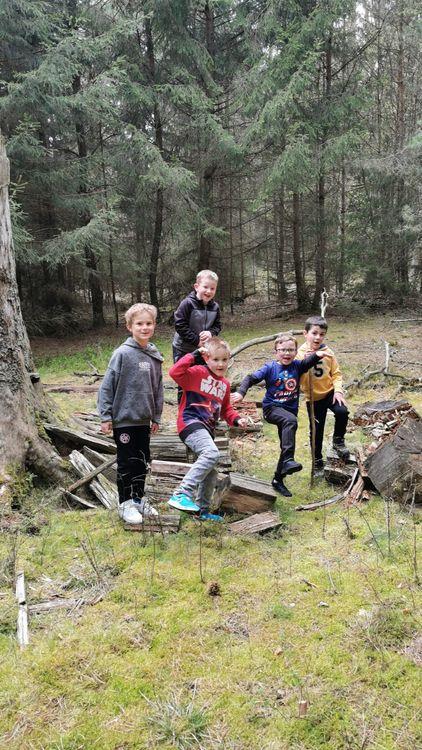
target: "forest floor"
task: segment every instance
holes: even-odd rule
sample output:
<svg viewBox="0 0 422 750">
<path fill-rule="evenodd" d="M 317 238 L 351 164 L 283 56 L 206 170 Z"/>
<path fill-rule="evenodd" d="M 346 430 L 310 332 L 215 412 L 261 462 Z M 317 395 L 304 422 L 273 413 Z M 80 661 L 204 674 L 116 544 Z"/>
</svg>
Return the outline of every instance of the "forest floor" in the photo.
<svg viewBox="0 0 422 750">
<path fill-rule="evenodd" d="M 22 480 L 15 511 L 0 509 L 0 633 L 0 746 L 15 750 L 174 750 L 412 750 L 421 746 L 420 705 L 420 672 L 422 645 L 419 616 L 421 572 L 417 569 L 418 514 L 393 503 L 387 532 L 386 503 L 379 497 L 347 509 L 340 504 L 312 513 L 295 513 L 295 505 L 329 497 L 336 491 L 322 479 L 309 489 L 310 461 L 306 412 L 301 404 L 296 454 L 305 470 L 288 481 L 294 497 L 276 501 L 283 523 L 278 533 L 236 538 L 226 532 L 225 525 L 207 526 L 200 537 L 198 523 L 186 519 L 178 535 L 151 537 L 124 531 L 114 514 L 104 510 L 72 511 L 62 506 L 58 492 Z M 393 353 L 391 372 L 420 376 L 420 323 L 391 324 L 393 317 L 415 317 L 396 313 L 364 318 L 331 317 L 327 341 L 337 352 L 346 381 L 384 363 L 384 340 L 389 342 Z M 90 362 L 103 372 L 113 348 L 126 337 L 123 329 L 72 341 L 34 340 L 35 361 L 45 383 L 77 381 L 74 370 L 86 370 Z M 30 645 L 22 652 L 16 645 L 16 606 L 13 593 L 14 570 L 25 570 L 30 603 L 65 595 L 98 603 L 30 616 Z M 263 437 L 235 442 L 235 462 L 240 469 L 270 480 L 277 456 L 276 428 L 265 424 Z M 223 333 L 232 346 L 252 337 L 303 326 L 299 316 L 288 320 L 234 321 Z M 236 359 L 231 378 L 252 370 L 271 356 L 272 343 L 249 348 Z M 371 383 L 350 396 L 351 413 L 360 403 L 397 395 L 398 382 L 389 380 L 376 390 Z M 95 407 L 94 395 L 55 394 L 51 396 L 62 419 L 78 409 Z M 170 365 L 171 328 L 159 327 L 155 341 Z M 422 414 L 422 392 L 400 392 Z M 359 428 L 347 435 L 351 447 L 368 441 Z M 176 408 L 165 406 L 164 427 L 175 426 Z M 298 718 L 299 700 L 310 702 L 305 718 Z M 221 595 L 211 597 L 207 587 L 217 581 Z M 327 419 L 327 446 L 333 422 Z"/>
</svg>

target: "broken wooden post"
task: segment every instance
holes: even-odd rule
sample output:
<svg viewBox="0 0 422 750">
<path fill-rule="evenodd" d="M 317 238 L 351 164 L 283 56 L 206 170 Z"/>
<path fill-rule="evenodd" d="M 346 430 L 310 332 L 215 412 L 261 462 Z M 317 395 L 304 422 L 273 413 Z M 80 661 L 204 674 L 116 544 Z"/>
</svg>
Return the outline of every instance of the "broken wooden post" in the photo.
<svg viewBox="0 0 422 750">
<path fill-rule="evenodd" d="M 272 529 L 276 529 L 280 527 L 282 522 L 279 516 L 275 512 L 268 511 L 268 512 L 251 515 L 247 518 L 231 523 L 228 527 L 230 533 L 238 535 L 245 534 L 251 534 L 260 533 Z"/>
<path fill-rule="evenodd" d="M 28 611 L 26 597 L 26 591 L 24 571 L 17 572 L 15 593 L 18 604 L 17 633 L 17 639 L 21 648 L 23 648 L 29 644 L 28 615 Z"/>
</svg>

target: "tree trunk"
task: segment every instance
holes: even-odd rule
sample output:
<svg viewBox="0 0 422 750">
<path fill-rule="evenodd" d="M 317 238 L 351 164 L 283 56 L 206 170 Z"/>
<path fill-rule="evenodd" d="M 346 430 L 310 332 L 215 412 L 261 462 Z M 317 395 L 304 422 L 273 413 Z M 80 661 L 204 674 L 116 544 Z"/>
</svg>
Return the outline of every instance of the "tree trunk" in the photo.
<svg viewBox="0 0 422 750">
<path fill-rule="evenodd" d="M 103 294 L 100 276 L 97 265 L 97 260 L 92 248 L 86 245 L 84 249 L 85 263 L 88 273 L 88 283 L 90 292 L 92 309 L 92 322 L 93 328 L 98 328 L 105 325 L 103 309 Z M 86 171 L 88 150 L 87 149 L 84 126 L 78 115 L 75 120 L 75 126 L 79 161 L 80 181 L 79 192 L 86 195 L 87 189 Z M 80 76 L 78 75 L 73 78 L 72 87 L 73 93 L 77 94 L 81 88 Z M 90 211 L 86 210 L 81 215 L 82 226 L 87 225 L 91 219 Z"/>
<path fill-rule="evenodd" d="M 281 186 L 278 198 L 274 197 L 274 223 L 276 244 L 277 256 L 277 267 L 278 271 L 277 276 L 278 298 L 280 302 L 286 301 L 287 296 L 287 292 L 284 273 L 285 264 L 285 260 L 284 256 L 285 252 L 284 227 L 284 186 Z"/>
<path fill-rule="evenodd" d="M 36 424 L 36 417 L 42 407 L 40 388 L 31 379 L 34 369 L 30 346 L 22 316 L 16 280 L 16 271 L 11 229 L 8 187 L 10 179 L 9 165 L 3 141 L 0 136 L 0 328 L 1 332 L 0 341 L 0 482 L 6 480 L 7 470 L 14 465 L 27 465 L 42 476 L 63 481 L 65 475 L 60 466 L 60 459 L 53 451 L 50 444 L 42 440 L 38 434 Z"/>
<path fill-rule="evenodd" d="M 304 312 L 308 311 L 310 305 L 309 298 L 302 271 L 300 237 L 300 206 L 298 193 L 293 193 L 292 214 L 293 246 L 293 255 L 295 274 L 297 305 L 298 310 Z"/>
<path fill-rule="evenodd" d="M 151 251 L 149 278 L 150 303 L 159 308 L 159 303 L 157 291 L 157 277 L 158 265 L 162 235 L 164 205 L 163 190 L 160 186 L 156 192 L 155 211 L 154 230 Z M 152 86 L 156 84 L 156 72 L 154 47 L 151 24 L 150 20 L 147 18 L 145 22 L 145 29 L 149 72 Z M 163 135 L 161 115 L 157 104 L 155 101 L 153 113 L 153 121 L 155 132 L 155 144 L 163 157 Z"/>
</svg>

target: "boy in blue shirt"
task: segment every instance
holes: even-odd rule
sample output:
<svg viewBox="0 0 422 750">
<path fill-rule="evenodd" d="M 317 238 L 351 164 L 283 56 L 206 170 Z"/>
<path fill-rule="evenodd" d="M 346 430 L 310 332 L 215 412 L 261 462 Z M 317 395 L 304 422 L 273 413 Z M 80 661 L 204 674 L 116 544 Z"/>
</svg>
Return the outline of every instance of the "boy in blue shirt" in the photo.
<svg viewBox="0 0 422 750">
<path fill-rule="evenodd" d="M 285 485 L 283 480 L 286 475 L 300 471 L 303 467 L 300 463 L 294 460 L 295 444 L 295 439 L 297 428 L 297 416 L 299 401 L 299 383 L 301 375 L 306 372 L 322 358 L 332 356 L 326 349 L 319 350 L 302 360 L 296 359 L 297 349 L 297 340 L 289 334 L 281 334 L 275 341 L 275 349 L 276 359 L 263 365 L 260 369 L 245 377 L 236 392 L 232 396 L 232 403 L 236 404 L 241 401 L 250 387 L 265 379 L 266 391 L 263 401 L 263 412 L 265 420 L 270 423 L 277 425 L 280 443 L 280 455 L 272 483 L 275 490 L 284 496 L 291 498 L 292 494 Z"/>
</svg>

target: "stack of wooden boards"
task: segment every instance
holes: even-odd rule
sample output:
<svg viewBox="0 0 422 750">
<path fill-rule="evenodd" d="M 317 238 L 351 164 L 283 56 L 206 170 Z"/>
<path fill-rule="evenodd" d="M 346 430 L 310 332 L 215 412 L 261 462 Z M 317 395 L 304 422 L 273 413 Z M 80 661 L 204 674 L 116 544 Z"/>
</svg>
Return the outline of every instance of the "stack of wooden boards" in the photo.
<svg viewBox="0 0 422 750">
<path fill-rule="evenodd" d="M 46 424 L 45 429 L 61 453 L 67 456 L 81 479 L 63 492 L 68 500 L 88 508 L 97 507 L 83 489 L 87 484 L 97 500 L 108 509 L 115 508 L 118 503 L 116 488 L 116 464 L 112 461 L 116 451 L 114 440 L 100 433 L 98 416 L 92 412 L 78 412 L 72 417 L 78 429 Z M 232 466 L 228 431 L 221 429 L 215 439 L 220 452 L 219 473 L 216 490 L 216 496 L 222 510 L 226 513 L 232 513 L 248 516 L 263 513 L 267 514 L 264 519 L 252 520 L 251 530 L 256 531 L 280 526 L 279 516 L 271 512 L 277 496 L 269 482 L 231 471 Z M 177 487 L 193 461 L 195 457 L 180 440 L 176 433 L 161 433 L 151 437 L 151 469 L 147 477 L 145 492 L 160 513 L 159 521 L 149 520 L 146 524 L 152 531 L 177 531 L 180 524 L 179 513 L 168 513 L 166 502 Z M 247 402 L 242 410 L 250 417 L 250 432 L 257 432 L 262 426 L 256 404 Z M 240 533 L 240 527 L 235 527 L 232 533 Z"/>
</svg>

